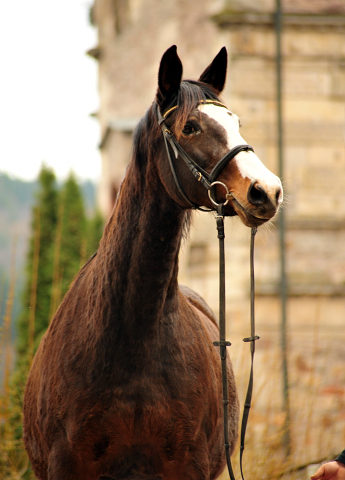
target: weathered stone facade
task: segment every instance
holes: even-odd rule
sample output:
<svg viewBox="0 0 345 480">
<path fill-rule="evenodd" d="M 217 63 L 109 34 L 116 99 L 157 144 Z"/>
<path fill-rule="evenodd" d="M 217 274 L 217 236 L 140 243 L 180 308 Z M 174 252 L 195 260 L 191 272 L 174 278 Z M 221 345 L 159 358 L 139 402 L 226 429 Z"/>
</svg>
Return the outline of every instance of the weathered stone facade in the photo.
<svg viewBox="0 0 345 480">
<path fill-rule="evenodd" d="M 93 15 L 99 33 L 99 45 L 91 52 L 99 59 L 99 82 L 101 103 L 99 115 L 102 131 L 103 176 L 100 191 L 100 201 L 104 213 L 108 215 L 130 155 L 131 133 L 135 124 L 154 98 L 159 61 L 164 50 L 176 42 L 188 78 L 196 78 L 223 44 L 230 52 L 228 82 L 223 97 L 232 110 L 240 115 L 245 140 L 253 145 L 258 155 L 271 170 L 277 172 L 276 83 L 275 59 L 274 0 L 216 2 L 209 0 L 198 1 L 198 8 L 192 8 L 188 2 L 159 2 L 152 0 L 95 0 Z M 290 293 L 296 295 L 343 295 L 345 290 L 345 249 L 340 248 L 345 238 L 345 151 L 344 147 L 345 47 L 345 7 L 342 1 L 320 0 L 311 3 L 305 0 L 286 0 L 283 4 L 283 47 L 284 68 L 283 75 L 284 147 L 285 166 L 283 181 L 286 193 L 287 241 L 287 267 Z M 190 243 L 181 259 L 181 276 L 183 280 L 202 286 L 201 291 L 217 310 L 212 292 L 216 283 L 216 258 L 213 219 L 198 215 L 195 221 L 197 232 L 192 231 Z M 279 265 L 276 228 L 272 228 L 270 233 L 257 234 L 257 262 L 258 292 L 265 295 L 278 293 Z M 241 227 L 237 238 L 232 232 L 228 234 L 230 272 L 229 299 L 247 297 L 248 285 L 247 267 L 244 274 L 242 264 L 247 255 L 248 234 Z M 237 229 L 237 222 L 231 221 L 231 230 Z"/>
<path fill-rule="evenodd" d="M 283 66 L 284 173 L 286 232 L 286 250 L 288 290 L 288 318 L 291 336 L 290 361 L 297 366 L 292 375 L 293 389 L 301 381 L 306 388 L 311 361 L 306 352 L 314 352 L 310 343 L 310 332 L 321 331 L 324 338 L 340 340 L 345 310 L 345 43 L 345 5 L 343 0 L 284 0 L 282 38 Z M 230 109 L 239 115 L 242 123 L 242 135 L 270 170 L 278 174 L 276 78 L 276 43 L 274 23 L 275 0 L 199 0 L 195 2 L 144 0 L 94 0 L 93 17 L 99 33 L 99 45 L 91 52 L 99 61 L 101 143 L 103 174 L 100 190 L 100 204 L 105 215 L 109 214 L 131 153 L 131 134 L 135 124 L 149 106 L 155 95 L 159 62 L 163 52 L 173 44 L 177 44 L 187 78 L 197 78 L 223 45 L 227 46 L 229 54 L 228 82 L 222 97 Z M 257 321 L 259 332 L 265 333 L 265 339 L 258 347 L 257 370 L 273 372 L 279 370 L 279 329 L 280 317 L 279 294 L 280 276 L 278 227 L 274 224 L 259 229 L 256 240 Z M 189 239 L 184 245 L 180 257 L 180 280 L 199 292 L 214 310 L 218 311 L 218 246 L 213 215 L 196 213 Z M 249 243 L 250 231 L 235 219 L 226 219 L 227 305 L 230 338 L 248 336 L 249 300 Z M 336 424 L 339 397 L 328 397 L 309 431 L 318 436 L 315 429 L 318 424 L 333 438 L 327 443 L 341 450 L 341 432 L 331 436 L 333 430 L 323 422 L 327 416 Z M 339 368 L 332 363 L 328 370 L 317 370 L 319 385 L 340 381 Z M 280 381 L 273 380 L 271 397 L 263 400 L 264 405 L 269 401 L 277 410 L 274 422 L 279 422 L 281 402 L 277 389 L 281 390 Z M 295 423 L 302 425 L 300 404 L 295 404 Z M 235 358 L 241 359 L 242 349 L 234 344 Z M 317 445 L 313 444 L 312 456 L 318 455 Z M 254 428 L 265 428 L 259 420 Z M 319 396 L 320 391 L 314 386 L 312 391 Z"/>
<path fill-rule="evenodd" d="M 110 212 L 111 186 L 114 181 L 118 184 L 123 175 L 123 166 L 128 160 L 129 153 L 124 153 L 123 148 L 113 148 L 111 135 L 117 136 L 116 142 L 123 142 L 118 138 L 127 134 L 153 101 L 157 86 L 158 67 L 162 55 L 167 48 L 176 43 L 185 68 L 185 74 L 193 78 L 199 75 L 217 52 L 226 42 L 226 33 L 221 33 L 210 17 L 217 12 L 216 2 L 209 0 L 198 0 L 197 8 L 189 9 L 183 1 L 161 2 L 154 0 L 96 0 L 93 9 L 93 17 L 99 33 L 99 44 L 91 53 L 99 59 L 99 79 L 100 101 L 99 119 L 101 124 L 103 140 L 102 152 L 104 172 L 100 194 L 101 205 L 105 214 Z M 128 122 L 132 125 L 129 129 L 125 126 Z M 110 127 L 111 133 L 106 135 Z"/>
</svg>

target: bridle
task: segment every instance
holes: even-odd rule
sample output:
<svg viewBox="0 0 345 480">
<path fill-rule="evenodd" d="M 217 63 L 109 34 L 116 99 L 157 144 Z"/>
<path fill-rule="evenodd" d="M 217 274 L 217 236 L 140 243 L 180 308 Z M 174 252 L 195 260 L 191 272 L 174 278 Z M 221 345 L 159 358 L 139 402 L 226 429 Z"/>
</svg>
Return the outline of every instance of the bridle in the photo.
<svg viewBox="0 0 345 480">
<path fill-rule="evenodd" d="M 176 159 L 180 156 L 196 179 L 208 190 L 208 194 L 211 201 L 216 208 L 219 205 L 216 201 L 215 196 L 213 191 L 213 187 L 218 184 L 223 186 L 226 191 L 226 200 L 223 204 L 225 207 L 232 195 L 225 184 L 216 180 L 219 174 L 237 154 L 243 151 L 255 151 L 250 145 L 245 144 L 235 146 L 219 160 L 210 173 L 207 172 L 193 159 L 188 154 L 179 143 L 174 135 L 165 123 L 166 120 L 179 105 L 176 105 L 170 108 L 162 115 L 157 104 L 156 109 L 158 122 L 162 130 L 163 136 L 165 143 L 168 159 L 175 183 L 180 193 L 183 198 L 191 208 L 203 211 L 212 211 L 208 209 L 205 209 L 191 201 L 183 190 L 178 179 L 169 148 L 169 143 L 172 148 Z M 224 104 L 215 100 L 203 100 L 198 104 L 212 104 L 227 108 Z"/>
<path fill-rule="evenodd" d="M 177 109 L 178 105 L 171 107 L 162 115 L 157 104 L 156 106 L 157 118 L 162 131 L 171 170 L 178 190 L 183 198 L 191 208 L 203 211 L 211 211 L 215 209 L 217 213 L 216 219 L 219 243 L 219 270 L 220 274 L 219 287 L 219 341 L 213 343 L 220 348 L 222 376 L 223 410 L 224 443 L 226 458 L 230 479 L 235 480 L 230 457 L 230 451 L 228 421 L 228 407 L 229 403 L 227 373 L 227 347 L 231 345 L 226 339 L 225 270 L 225 254 L 224 241 L 225 237 L 224 222 L 224 208 L 232 196 L 227 187 L 224 183 L 216 180 L 219 174 L 237 154 L 243 151 L 254 151 L 250 145 L 245 144 L 236 146 L 221 158 L 209 173 L 199 166 L 185 151 L 169 128 L 165 125 L 165 121 L 172 112 Z M 242 478 L 244 480 L 242 464 L 246 430 L 253 390 L 253 373 L 255 342 L 260 337 L 255 334 L 255 309 L 254 305 L 255 297 L 254 262 L 254 241 L 257 230 L 255 226 L 251 230 L 250 259 L 250 302 L 251 306 L 250 310 L 251 336 L 242 340 L 251 344 L 251 366 L 249 380 L 242 418 L 240 441 L 240 469 Z M 196 179 L 207 189 L 210 200 L 214 206 L 212 210 L 203 208 L 191 201 L 183 190 L 178 179 L 168 144 L 172 147 L 176 159 L 180 156 Z M 222 203 L 217 203 L 213 189 L 214 185 L 222 185 L 226 192 L 226 200 Z M 215 100 L 204 100 L 199 104 L 213 104 L 228 108 L 223 104 Z"/>
</svg>

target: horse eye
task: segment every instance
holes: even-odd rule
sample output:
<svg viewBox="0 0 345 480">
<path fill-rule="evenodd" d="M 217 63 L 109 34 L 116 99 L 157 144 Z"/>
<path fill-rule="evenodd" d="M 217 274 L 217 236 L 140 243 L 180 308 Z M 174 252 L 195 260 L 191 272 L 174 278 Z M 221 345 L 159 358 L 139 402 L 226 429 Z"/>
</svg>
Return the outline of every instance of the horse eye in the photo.
<svg viewBox="0 0 345 480">
<path fill-rule="evenodd" d="M 195 132 L 195 128 L 191 125 L 190 124 L 186 124 L 183 129 L 182 131 L 185 135 L 189 135 Z"/>
</svg>

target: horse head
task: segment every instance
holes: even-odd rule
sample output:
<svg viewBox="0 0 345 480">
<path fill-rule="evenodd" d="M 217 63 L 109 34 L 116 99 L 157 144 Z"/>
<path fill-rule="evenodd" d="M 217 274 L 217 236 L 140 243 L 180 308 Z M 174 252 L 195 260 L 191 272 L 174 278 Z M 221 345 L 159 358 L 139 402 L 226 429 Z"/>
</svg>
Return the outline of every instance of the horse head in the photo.
<svg viewBox="0 0 345 480">
<path fill-rule="evenodd" d="M 239 118 L 224 105 L 219 97 L 225 85 L 227 66 L 227 52 L 224 47 L 201 75 L 198 81 L 182 80 L 182 64 L 177 54 L 176 46 L 172 46 L 163 56 L 160 64 L 156 100 L 158 108 L 158 119 L 164 135 L 168 138 L 170 145 L 165 142 L 170 163 L 170 170 L 166 160 L 166 152 L 161 167 L 161 179 L 171 197 L 183 207 L 203 206 L 213 210 L 218 203 L 225 203 L 224 214 L 231 216 L 238 215 L 244 224 L 251 227 L 260 225 L 268 221 L 276 214 L 283 199 L 282 185 L 279 178 L 266 168 L 240 134 Z M 208 195 L 207 189 L 211 190 L 213 195 Z M 194 175 L 188 169 L 188 164 Z M 195 167 L 190 166 L 191 161 Z"/>
</svg>

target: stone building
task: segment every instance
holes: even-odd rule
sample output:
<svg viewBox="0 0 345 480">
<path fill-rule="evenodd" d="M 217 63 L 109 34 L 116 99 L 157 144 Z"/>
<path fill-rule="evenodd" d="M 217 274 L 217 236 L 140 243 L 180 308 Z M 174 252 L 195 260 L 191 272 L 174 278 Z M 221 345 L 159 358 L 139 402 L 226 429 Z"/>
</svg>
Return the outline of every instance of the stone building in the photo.
<svg viewBox="0 0 345 480">
<path fill-rule="evenodd" d="M 91 15 L 98 30 L 99 44 L 89 52 L 99 61 L 100 108 L 98 114 L 102 135 L 100 144 L 103 171 L 99 194 L 100 204 L 104 214 L 109 215 L 131 154 L 131 136 L 137 122 L 155 98 L 159 62 L 164 51 L 174 43 L 183 62 L 185 78 L 197 78 L 224 44 L 229 52 L 228 81 L 222 96 L 224 101 L 241 119 L 242 135 L 269 169 L 278 174 L 277 130 L 275 0 L 205 0 L 191 1 L 125 0 L 95 0 Z M 288 317 L 290 326 L 310 328 L 316 320 L 326 332 L 342 330 L 345 316 L 345 84 L 345 4 L 343 0 L 282 0 L 283 17 L 282 21 L 284 161 L 283 184 L 285 189 L 286 245 L 286 266 L 288 286 Z M 183 247 L 180 260 L 180 280 L 194 288 L 207 300 L 214 310 L 218 311 L 218 249 L 213 215 L 196 213 L 189 240 Z M 239 219 L 226 219 L 227 306 L 231 335 L 247 336 L 249 311 L 249 229 L 241 225 Z M 256 240 L 257 321 L 259 326 L 267 335 L 278 330 L 281 315 L 279 295 L 280 282 L 279 237 L 277 222 L 268 227 L 259 229 Z M 304 358 L 303 346 L 295 358 Z M 275 338 L 272 350 L 278 346 Z"/>
<path fill-rule="evenodd" d="M 90 53 L 99 60 L 100 109 L 98 114 L 102 133 L 101 147 L 103 172 L 100 190 L 100 204 L 105 215 L 109 214 L 131 153 L 131 135 L 136 124 L 154 98 L 159 61 L 163 52 L 172 44 L 177 44 L 186 77 L 196 78 L 224 44 L 230 53 L 227 85 L 223 95 L 225 102 L 240 116 L 245 140 L 252 145 L 266 166 L 277 173 L 276 52 L 274 21 L 275 0 L 230 0 L 226 1 L 198 0 L 198 8 L 191 8 L 190 2 L 160 2 L 153 0 L 95 0 L 92 15 L 99 34 L 99 43 Z M 287 246 L 289 293 L 295 296 L 343 296 L 345 289 L 345 234 L 345 161 L 344 138 L 345 56 L 345 4 L 340 0 L 284 0 L 283 5 L 283 69 L 284 156 L 285 162 L 283 181 L 286 190 Z M 187 251 L 182 257 L 181 277 L 196 286 L 217 309 L 213 296 L 215 279 L 216 243 L 213 233 L 213 219 L 198 214 Z M 276 228 L 257 236 L 257 271 L 258 295 L 277 295 L 279 287 L 279 264 Z M 246 297 L 248 288 L 247 270 L 241 274 L 247 254 L 248 232 L 231 219 L 229 255 L 230 284 L 228 296 L 233 300 Z"/>
</svg>

